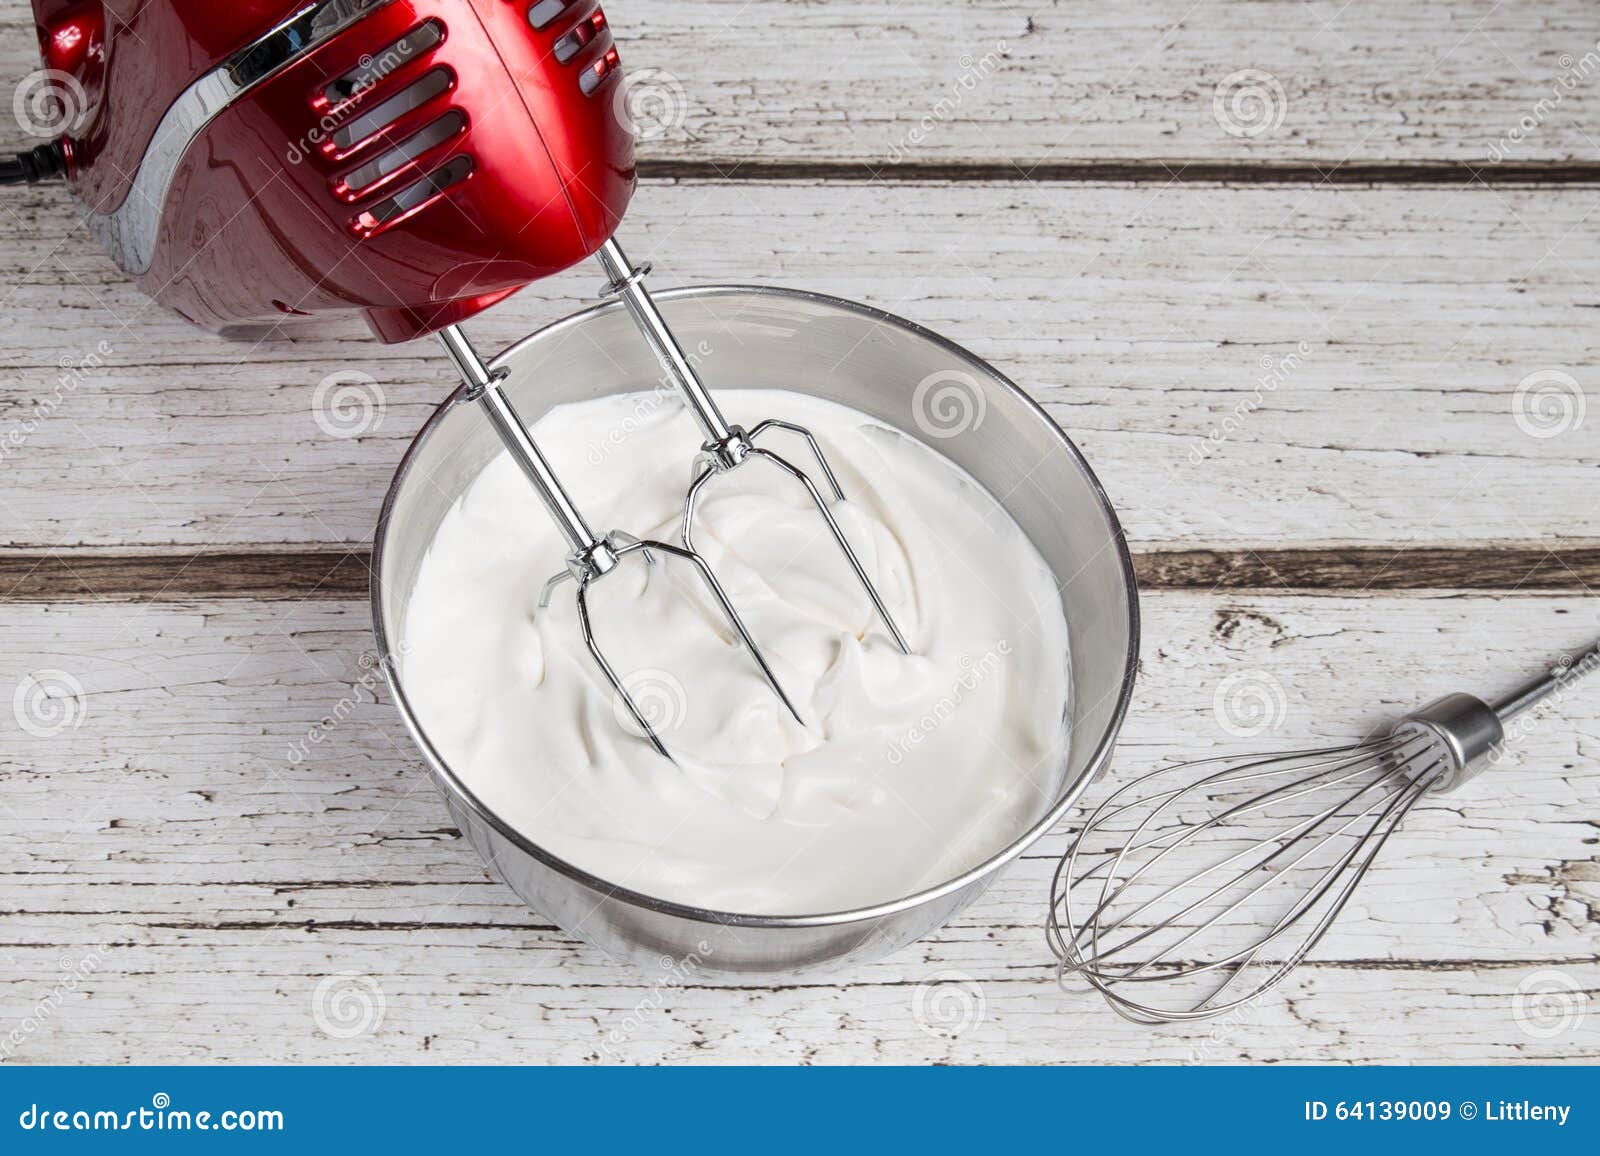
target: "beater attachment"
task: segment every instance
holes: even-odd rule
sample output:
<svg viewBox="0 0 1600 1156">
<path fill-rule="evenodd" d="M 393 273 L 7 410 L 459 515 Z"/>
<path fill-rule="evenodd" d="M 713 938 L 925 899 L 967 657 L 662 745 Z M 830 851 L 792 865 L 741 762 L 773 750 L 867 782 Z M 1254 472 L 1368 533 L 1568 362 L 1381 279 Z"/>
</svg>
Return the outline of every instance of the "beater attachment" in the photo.
<svg viewBox="0 0 1600 1156">
<path fill-rule="evenodd" d="M 681 530 L 683 546 L 692 551 L 695 510 L 703 489 L 713 478 L 735 469 L 754 458 L 766 460 L 802 486 L 890 634 L 903 653 L 910 654 L 910 648 L 858 556 L 831 511 L 828 500 L 810 476 L 786 458 L 754 442 L 767 431 L 782 431 L 804 439 L 836 501 L 846 497 L 815 436 L 805 427 L 774 419 L 762 420 L 751 431 L 727 421 L 664 320 L 643 283 L 651 268 L 647 265 L 634 268 L 613 237 L 595 253 L 608 278 L 607 295 L 619 296 L 661 365 L 665 368 L 706 438 L 695 461 L 694 477 L 685 498 Z"/>
<path fill-rule="evenodd" d="M 1415 804 L 1430 792 L 1454 790 L 1494 761 L 1509 721 L 1600 666 L 1599 646 L 1491 706 L 1468 694 L 1452 694 L 1408 716 L 1386 735 L 1346 746 L 1209 759 L 1180 764 L 1141 776 L 1112 794 L 1085 822 L 1055 871 L 1046 931 L 1063 982 L 1071 974 L 1098 990 L 1123 1017 L 1145 1025 L 1210 1018 L 1249 1005 L 1277 984 L 1316 947 L 1348 903 L 1389 837 Z"/>
<path fill-rule="evenodd" d="M 555 587 L 568 580 L 574 581 L 580 626 L 585 646 L 641 733 L 663 757 L 672 760 L 669 750 L 601 649 L 593 627 L 588 595 L 592 584 L 617 568 L 626 556 L 637 553 L 648 564 L 655 564 L 657 554 L 687 562 L 693 567 L 750 654 L 765 680 L 798 723 L 800 716 L 707 562 L 691 547 L 640 539 L 616 529 L 600 537 L 592 531 L 500 387 L 505 371 L 489 369 L 456 325 L 439 330 L 439 338 L 467 388 L 466 399 L 478 403 L 512 457 L 532 485 L 570 547 L 566 569 L 545 583 L 540 605 L 546 606 Z"/>
</svg>

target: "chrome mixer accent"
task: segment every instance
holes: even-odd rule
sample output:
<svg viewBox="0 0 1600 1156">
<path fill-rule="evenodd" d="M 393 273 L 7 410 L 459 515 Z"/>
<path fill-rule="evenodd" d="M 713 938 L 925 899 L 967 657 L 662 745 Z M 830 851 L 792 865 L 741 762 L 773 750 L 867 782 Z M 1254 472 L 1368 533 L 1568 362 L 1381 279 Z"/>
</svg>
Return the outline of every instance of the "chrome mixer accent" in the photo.
<svg viewBox="0 0 1600 1156">
<path fill-rule="evenodd" d="M 218 115 L 252 90 L 391 0 L 318 0 L 301 9 L 188 86 L 169 107 L 159 123 L 129 189 L 117 207 L 106 212 L 101 206 L 84 206 L 85 219 L 92 233 L 123 270 L 135 274 L 145 273 L 152 264 L 161 218 L 178 164 L 190 146 Z"/>
</svg>

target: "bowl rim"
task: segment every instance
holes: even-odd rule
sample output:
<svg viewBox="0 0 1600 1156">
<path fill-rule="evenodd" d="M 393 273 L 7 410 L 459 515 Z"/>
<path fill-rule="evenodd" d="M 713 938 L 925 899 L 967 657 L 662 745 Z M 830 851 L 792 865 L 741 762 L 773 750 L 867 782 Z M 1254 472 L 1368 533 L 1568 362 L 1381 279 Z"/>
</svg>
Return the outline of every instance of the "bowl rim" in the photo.
<svg viewBox="0 0 1600 1156">
<path fill-rule="evenodd" d="M 1012 392 L 1052 433 L 1089 486 L 1113 538 L 1128 605 L 1128 653 L 1112 714 L 1082 772 L 1045 814 L 1001 850 L 949 880 L 887 902 L 842 911 L 796 915 L 749 914 L 725 912 L 661 898 L 612 883 L 548 851 L 503 820 L 461 781 L 430 741 L 405 693 L 384 623 L 382 570 L 388 530 L 399 492 L 431 434 L 466 396 L 466 386 L 457 387 L 430 415 L 404 453 L 383 501 L 372 545 L 369 596 L 380 665 L 407 730 L 423 754 L 436 781 L 449 796 L 523 852 L 546 866 L 606 898 L 661 914 L 707 924 L 770 929 L 835 926 L 875 920 L 926 905 L 979 882 L 1004 867 L 1052 829 L 1106 766 L 1128 711 L 1139 661 L 1141 625 L 1137 580 L 1122 526 L 1097 476 L 1061 426 L 1028 393 L 993 366 L 950 339 L 912 321 L 869 305 L 817 292 L 758 285 L 718 284 L 684 286 L 653 293 L 656 301 L 741 295 L 797 300 L 847 312 L 893 326 L 928 341 Z M 611 299 L 534 330 L 491 359 L 491 368 L 499 368 L 536 342 L 547 341 L 596 317 L 625 307 Z"/>
</svg>

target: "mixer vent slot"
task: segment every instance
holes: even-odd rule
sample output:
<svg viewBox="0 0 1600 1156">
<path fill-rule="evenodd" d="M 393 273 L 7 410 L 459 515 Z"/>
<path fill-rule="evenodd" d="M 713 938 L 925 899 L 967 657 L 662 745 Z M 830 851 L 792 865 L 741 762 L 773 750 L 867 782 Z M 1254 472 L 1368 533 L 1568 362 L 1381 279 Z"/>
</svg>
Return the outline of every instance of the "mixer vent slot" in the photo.
<svg viewBox="0 0 1600 1156">
<path fill-rule="evenodd" d="M 359 215 L 356 222 L 361 231 L 371 233 L 419 208 L 440 193 L 463 180 L 469 175 L 473 167 L 472 159 L 465 155 L 457 155 L 440 167 Z"/>
<path fill-rule="evenodd" d="M 462 131 L 466 123 L 465 118 L 460 112 L 452 110 L 404 140 L 397 146 L 351 172 L 345 179 L 345 184 L 353 193 L 364 189 Z"/>
<path fill-rule="evenodd" d="M 527 14 L 528 21 L 535 30 L 542 30 L 558 17 L 569 5 L 572 0 L 538 0 L 530 8 Z"/>
<path fill-rule="evenodd" d="M 596 11 L 592 17 L 581 22 L 555 43 L 553 51 L 558 61 L 564 63 L 571 61 L 585 47 L 591 43 L 606 28 L 606 19 L 603 12 Z"/>
<path fill-rule="evenodd" d="M 579 75 L 579 86 L 584 95 L 591 96 L 611 74 L 619 67 L 619 56 L 616 48 L 611 48 L 591 66 L 585 68 Z"/>
<path fill-rule="evenodd" d="M 430 20 L 412 30 L 376 54 L 363 58 L 359 66 L 343 74 L 325 87 L 323 94 L 328 104 L 336 106 L 345 103 L 369 89 L 407 63 L 441 43 L 444 37 L 444 27 L 436 20 Z"/>
<path fill-rule="evenodd" d="M 435 68 L 426 73 L 411 85 L 357 117 L 335 131 L 332 138 L 337 148 L 345 150 L 449 89 L 451 85 L 451 75 L 447 69 Z"/>
</svg>

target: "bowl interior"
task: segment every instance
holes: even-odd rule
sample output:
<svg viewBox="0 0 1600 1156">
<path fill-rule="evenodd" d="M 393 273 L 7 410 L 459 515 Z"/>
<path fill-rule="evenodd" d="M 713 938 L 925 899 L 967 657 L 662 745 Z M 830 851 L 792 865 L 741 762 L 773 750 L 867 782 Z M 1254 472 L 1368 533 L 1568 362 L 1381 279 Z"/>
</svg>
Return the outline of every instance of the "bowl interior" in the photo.
<svg viewBox="0 0 1600 1156">
<path fill-rule="evenodd" d="M 1104 763 L 1127 704 L 1137 649 L 1137 601 L 1129 558 L 1115 516 L 1092 473 L 1064 434 L 1035 403 L 991 367 L 938 336 L 890 315 L 839 300 L 783 290 L 712 286 L 656 294 L 664 314 L 709 388 L 794 388 L 856 408 L 929 444 L 955 461 L 993 494 L 1033 541 L 1056 575 L 1069 631 L 1071 658 L 1070 745 L 1055 804 L 1044 818 L 991 860 L 961 877 L 966 880 L 1015 855 L 1049 828 Z M 396 477 L 379 531 L 375 561 L 374 612 L 381 645 L 391 654 L 404 634 L 407 603 L 426 550 L 450 505 L 501 447 L 485 421 L 469 404 L 444 406 L 418 437 Z M 661 372 L 626 314 L 614 303 L 570 318 L 525 339 L 495 361 L 510 373 L 504 388 L 529 424 L 558 404 L 657 387 Z M 461 785 L 419 733 L 438 771 L 454 789 Z"/>
</svg>

